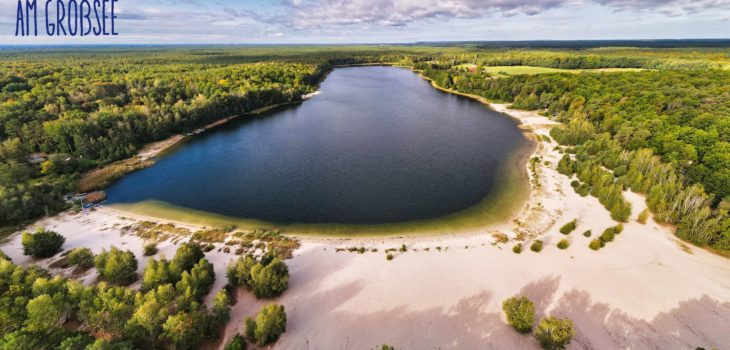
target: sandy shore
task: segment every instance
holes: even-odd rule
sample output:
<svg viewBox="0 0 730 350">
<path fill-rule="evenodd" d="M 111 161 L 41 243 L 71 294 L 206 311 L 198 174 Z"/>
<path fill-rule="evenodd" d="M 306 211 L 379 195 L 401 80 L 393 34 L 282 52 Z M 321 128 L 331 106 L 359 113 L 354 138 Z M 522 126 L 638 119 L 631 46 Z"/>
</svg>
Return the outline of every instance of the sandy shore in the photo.
<svg viewBox="0 0 730 350">
<path fill-rule="evenodd" d="M 370 349 L 385 342 L 401 349 L 535 349 L 539 346 L 532 337 L 519 335 L 506 325 L 500 303 L 509 296 L 523 294 L 534 300 L 539 316 L 551 314 L 574 319 L 578 335 L 568 349 L 692 349 L 699 347 L 724 349 L 730 342 L 730 261 L 699 248 L 687 246 L 672 235 L 672 228 L 649 221 L 645 226 L 634 220 L 646 206 L 641 195 L 625 193 L 632 206 L 632 218 L 615 241 L 598 251 L 589 250 L 588 243 L 608 227 L 616 224 L 595 197 L 579 197 L 571 188 L 569 179 L 554 170 L 561 155 L 553 149 L 555 142 L 540 142 L 535 154 L 543 159 L 534 171 L 530 170 L 533 189 L 529 200 L 512 222 L 461 234 L 425 237 L 349 239 L 302 238 L 302 245 L 287 262 L 291 271 L 290 288 L 280 297 L 271 301 L 285 305 L 288 319 L 287 331 L 274 347 L 284 349 Z M 146 262 L 141 253 L 144 241 L 122 229 L 144 218 L 105 208 L 75 215 L 63 214 L 38 221 L 34 226 L 45 226 L 68 237 L 64 249 L 85 246 L 96 252 L 113 244 L 133 251 L 141 261 L 140 272 Z M 228 338 L 243 328 L 243 318 L 254 315 L 265 301 L 256 301 L 250 292 L 240 290 L 224 337 Z M 553 122 L 534 113 L 510 110 L 498 103 L 491 108 L 511 114 L 535 133 L 547 135 Z M 0 246 L 16 263 L 48 266 L 54 259 L 37 262 L 22 255 L 17 233 Z M 214 293 L 225 285 L 225 265 L 237 256 L 216 251 L 207 253 L 217 272 Z M 576 218 L 579 227 L 567 237 L 558 232 L 559 226 Z M 176 247 L 169 239 L 159 245 L 160 253 L 171 258 Z M 536 254 L 527 248 L 535 237 L 546 242 L 543 251 Z M 335 250 L 355 246 L 378 250 L 361 254 Z M 385 260 L 385 249 L 407 246 L 407 252 L 394 252 L 394 260 Z M 526 237 L 522 254 L 511 252 L 517 237 Z M 495 232 L 509 236 L 510 243 L 495 244 Z M 557 249 L 556 242 L 565 237 L 572 243 L 566 250 Z M 95 273 L 90 271 L 80 278 L 89 283 L 95 279 Z M 581 234 L 587 230 L 594 232 L 590 239 Z M 56 269 L 56 273 L 71 273 Z"/>
</svg>

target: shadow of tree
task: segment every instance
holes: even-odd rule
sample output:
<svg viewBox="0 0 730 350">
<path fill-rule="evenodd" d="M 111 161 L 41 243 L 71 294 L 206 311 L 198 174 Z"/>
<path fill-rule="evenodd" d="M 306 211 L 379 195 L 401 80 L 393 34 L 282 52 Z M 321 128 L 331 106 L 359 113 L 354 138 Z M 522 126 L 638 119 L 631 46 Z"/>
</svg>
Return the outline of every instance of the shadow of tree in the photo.
<svg viewBox="0 0 730 350">
<path fill-rule="evenodd" d="M 538 343 L 530 336 L 520 335 L 505 323 L 501 310 L 501 300 L 494 300 L 491 293 L 484 291 L 462 299 L 450 307 L 420 308 L 416 305 L 406 305 L 369 313 L 337 310 L 339 306 L 359 293 L 364 285 L 352 282 L 330 290 L 317 292 L 305 298 L 290 323 L 291 327 L 275 347 L 283 349 L 370 349 L 385 342 L 400 349 L 539 349 Z M 536 319 L 548 314 L 571 318 L 576 326 L 577 335 L 568 349 L 693 349 L 699 346 L 722 349 L 730 343 L 730 303 L 717 301 L 707 295 L 681 302 L 674 308 L 661 313 L 650 320 L 639 319 L 622 310 L 611 307 L 606 303 L 593 302 L 588 292 L 572 289 L 558 296 L 560 281 L 558 277 L 547 276 L 526 284 L 518 293 L 529 297 L 536 305 Z M 494 310 L 495 305 L 499 306 L 499 311 Z"/>
</svg>

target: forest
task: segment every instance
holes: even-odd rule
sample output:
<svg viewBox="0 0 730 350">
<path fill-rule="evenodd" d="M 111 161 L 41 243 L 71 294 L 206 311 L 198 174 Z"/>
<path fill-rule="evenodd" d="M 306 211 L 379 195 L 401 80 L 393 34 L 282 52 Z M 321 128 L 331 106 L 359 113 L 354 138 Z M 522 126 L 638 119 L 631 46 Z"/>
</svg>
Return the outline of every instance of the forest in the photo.
<svg viewBox="0 0 730 350">
<path fill-rule="evenodd" d="M 64 195 L 74 192 L 82 174 L 99 166 L 134 156 L 143 145 L 180 133 L 186 133 L 225 117 L 245 114 L 265 106 L 301 101 L 302 95 L 315 91 L 320 80 L 335 66 L 359 64 L 390 64 L 411 67 L 441 87 L 512 104 L 516 108 L 540 111 L 564 124 L 553 131 L 553 138 L 570 148 L 570 172 L 622 222 L 628 210 L 619 192 L 628 188 L 647 195 L 650 206 L 663 221 L 679 225 L 678 234 L 687 240 L 725 250 L 730 249 L 729 219 L 730 198 L 730 61 L 727 47 L 636 48 L 618 47 L 565 48 L 561 49 L 502 48 L 475 44 L 436 46 L 372 46 L 130 47 L 84 49 L 0 50 L 0 60 L 4 67 L 0 80 L 0 224 L 8 227 L 68 208 Z M 559 73 L 497 76 L 482 68 L 492 66 L 524 66 L 589 70 L 579 74 Z M 634 68 L 642 71 L 613 72 L 589 71 L 598 68 Z M 597 176 L 602 171 L 612 176 Z"/>
<path fill-rule="evenodd" d="M 0 50 L 0 194 L 0 225 L 14 232 L 19 224 L 69 208 L 65 196 L 76 191 L 82 174 L 106 164 L 132 157 L 146 144 L 196 129 L 226 117 L 247 114 L 262 107 L 299 102 L 305 94 L 313 92 L 329 71 L 338 65 L 389 64 L 410 67 L 446 90 L 481 96 L 491 101 L 511 103 L 514 108 L 537 111 L 562 123 L 550 132 L 564 154 L 557 171 L 574 178 L 572 184 L 578 194 L 595 196 L 617 222 L 627 222 L 632 210 L 622 194 L 626 189 L 644 194 L 656 220 L 676 225 L 679 238 L 727 253 L 730 245 L 730 48 L 701 48 L 504 48 L 474 44 L 441 46 L 163 47 L 18 50 Z M 36 266 L 20 267 L 0 254 L 0 349 L 131 349 L 138 348 L 185 349 L 215 342 L 229 317 L 231 288 L 247 288 L 257 298 L 267 299 L 280 295 L 288 288 L 289 272 L 283 256 L 272 250 L 260 256 L 246 255 L 231 262 L 227 269 L 228 288 L 218 292 L 207 306 L 203 301 L 216 277 L 203 249 L 194 242 L 184 242 L 171 259 L 151 258 L 139 276 L 137 259 L 131 251 L 113 247 L 94 255 L 89 248 L 77 248 L 62 254 L 63 264 L 80 269 L 96 268 L 100 283 L 89 285 L 54 275 Z M 254 318 L 245 319 L 244 332 L 233 337 L 226 349 L 245 349 L 248 343 L 262 346 L 275 342 L 286 329 L 286 314 L 282 305 L 268 304 Z M 23 254 L 41 259 L 60 253 L 66 238 L 54 232 L 41 230 L 22 234 Z M 585 71 L 536 74 L 495 74 L 484 68 L 496 66 L 528 66 Z M 564 328 L 563 344 L 575 335 L 570 321 L 548 318 L 537 329 Z M 529 300 L 505 302 L 505 312 L 522 308 Z M 634 68 L 630 71 L 589 71 L 601 68 Z M 541 343 L 553 341 L 542 331 L 536 333 Z M 622 227 L 620 223 L 600 236 L 612 235 Z M 526 329 L 516 319 L 509 321 L 517 330 Z M 564 233 L 575 229 L 575 221 L 562 227 Z M 139 279 L 139 290 L 128 286 Z"/>
</svg>

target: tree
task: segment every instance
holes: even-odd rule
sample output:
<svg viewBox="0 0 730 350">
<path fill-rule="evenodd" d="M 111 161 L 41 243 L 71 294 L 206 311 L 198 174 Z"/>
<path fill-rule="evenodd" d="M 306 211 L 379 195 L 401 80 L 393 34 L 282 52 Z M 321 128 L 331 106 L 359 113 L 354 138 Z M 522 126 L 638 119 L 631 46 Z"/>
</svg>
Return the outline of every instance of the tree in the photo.
<svg viewBox="0 0 730 350">
<path fill-rule="evenodd" d="M 141 290 L 143 291 L 147 291 L 155 289 L 159 286 L 165 284 L 175 283 L 179 280 L 180 276 L 173 273 L 170 267 L 170 263 L 164 259 L 157 260 L 153 258 L 149 259 L 143 272 Z"/>
<path fill-rule="evenodd" d="M 263 307 L 258 314 L 255 321 L 254 321 L 249 318 L 246 321 L 246 333 L 249 338 L 253 334 L 252 341 L 256 342 L 260 345 L 266 345 L 275 342 L 286 330 L 286 315 L 283 305 L 269 304 Z"/>
<path fill-rule="evenodd" d="M 224 348 L 224 350 L 246 350 L 247 348 L 247 344 L 244 338 L 238 333 L 236 333 L 226 344 Z"/>
<path fill-rule="evenodd" d="M 227 275 L 230 285 L 242 285 L 251 288 L 257 298 L 268 298 L 280 295 L 288 286 L 288 282 L 289 274 L 287 265 L 279 258 L 272 255 L 265 255 L 259 262 L 251 255 L 247 255 L 246 257 L 240 258 L 228 267 L 227 271 Z"/>
<path fill-rule="evenodd" d="M 520 333 L 529 333 L 532 329 L 535 319 L 535 309 L 533 303 L 527 298 L 523 296 L 518 297 L 511 297 L 504 301 L 502 305 L 502 308 L 505 313 L 508 322 L 514 329 Z"/>
<path fill-rule="evenodd" d="M 275 258 L 272 262 L 265 266 L 258 264 L 253 267 L 251 271 L 252 285 L 253 292 L 257 298 L 267 298 L 280 295 L 288 286 L 289 273 L 287 265 L 280 258 Z"/>
<path fill-rule="evenodd" d="M 26 329 L 32 332 L 48 333 L 58 328 L 63 322 L 62 318 L 64 310 L 58 301 L 46 294 L 42 294 L 29 301 L 26 307 L 28 317 L 26 323 Z"/>
<path fill-rule="evenodd" d="M 61 247 L 65 241 L 65 238 L 61 235 L 55 232 L 45 230 L 40 228 L 34 233 L 26 232 L 22 234 L 21 241 L 23 248 L 24 255 L 28 255 L 37 258 L 45 258 L 50 257 L 59 252 Z"/>
<path fill-rule="evenodd" d="M 549 350 L 560 350 L 565 348 L 576 334 L 575 330 L 573 328 L 573 323 L 569 318 L 561 319 L 550 316 L 540 321 L 535 331 L 535 335 L 542 348 Z"/>
<path fill-rule="evenodd" d="M 183 271 L 188 271 L 204 257 L 204 253 L 198 244 L 194 242 L 185 242 L 179 246 L 174 257 L 170 263 L 170 268 L 175 274 L 180 275 Z"/>
<path fill-rule="evenodd" d="M 101 278 L 112 283 L 124 285 L 131 283 L 137 279 L 137 273 L 138 263 L 134 255 L 130 250 L 122 251 L 113 246 L 108 252 L 105 248 L 95 259 L 95 265 Z"/>
<path fill-rule="evenodd" d="M 94 255 L 89 248 L 76 248 L 71 250 L 67 256 L 67 260 L 68 264 L 72 266 L 76 266 L 82 268 L 89 268 L 94 266 Z"/>
<path fill-rule="evenodd" d="M 159 297 L 157 291 L 151 291 L 144 296 L 144 300 L 134 313 L 129 322 L 131 327 L 140 329 L 145 335 L 148 342 L 152 349 L 156 349 L 156 342 L 158 337 L 162 332 L 162 328 L 172 309 L 171 301 L 165 300 L 165 297 Z"/>
<path fill-rule="evenodd" d="M 80 333 L 74 336 L 71 336 L 63 340 L 59 345 L 58 350 L 84 350 L 90 345 L 94 343 L 96 339 L 92 336 L 86 333 Z"/>
<path fill-rule="evenodd" d="M 125 329 L 128 321 L 135 312 L 137 304 L 135 298 L 135 292 L 127 288 L 114 286 L 110 287 L 105 283 L 101 283 L 94 291 L 91 295 L 85 295 L 79 303 L 79 320 L 85 324 L 92 332 L 96 333 L 105 334 L 109 339 L 116 340 L 122 338 Z"/>
</svg>

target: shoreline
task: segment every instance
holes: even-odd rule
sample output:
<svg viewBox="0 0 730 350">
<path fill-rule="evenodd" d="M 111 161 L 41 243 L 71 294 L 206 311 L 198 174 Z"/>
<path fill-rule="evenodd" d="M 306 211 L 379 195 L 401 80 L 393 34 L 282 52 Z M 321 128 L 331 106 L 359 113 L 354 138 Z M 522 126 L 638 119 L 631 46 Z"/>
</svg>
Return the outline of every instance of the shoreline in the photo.
<svg viewBox="0 0 730 350">
<path fill-rule="evenodd" d="M 557 172 L 556 165 L 561 156 L 554 148 L 555 140 L 536 142 L 534 154 L 541 158 L 534 173 L 528 168 L 531 192 L 514 220 L 498 225 L 492 225 L 440 235 L 399 235 L 368 237 L 297 236 L 301 245 L 286 262 L 291 274 L 287 291 L 273 300 L 257 300 L 247 290 L 236 288 L 230 319 L 220 340 L 210 347 L 221 349 L 226 340 L 243 331 L 243 319 L 254 316 L 264 304 L 274 302 L 285 306 L 287 314 L 287 329 L 274 348 L 346 348 L 369 349 L 383 343 L 405 349 L 513 348 L 540 349 L 533 337 L 519 335 L 507 325 L 501 307 L 502 300 L 518 294 L 529 297 L 536 305 L 536 318 L 548 315 L 573 319 L 577 334 L 568 350 L 647 348 L 666 349 L 703 347 L 720 349 L 730 340 L 730 277 L 729 260 L 682 241 L 673 234 L 673 227 L 659 224 L 650 217 L 645 225 L 637 221 L 638 214 L 647 206 L 642 196 L 628 191 L 623 194 L 632 205 L 632 214 L 621 235 L 596 252 L 588 247 L 589 242 L 615 223 L 596 197 L 580 197 L 570 185 L 571 179 Z M 128 230 L 146 219 L 162 224 L 170 221 L 129 214 L 107 207 L 74 215 L 67 212 L 35 222 L 67 237 L 64 250 L 80 247 L 90 247 L 95 253 L 112 245 L 131 250 L 140 260 L 138 271 L 142 272 L 149 258 L 142 256 L 142 247 L 147 241 Z M 510 110 L 506 104 L 489 104 L 497 112 L 512 113 L 534 135 L 545 135 L 556 122 L 532 112 Z M 226 284 L 225 267 L 239 256 L 214 249 L 205 256 L 214 265 L 216 280 L 206 302 Z M 60 256 L 40 261 L 23 256 L 18 232 L 0 245 L 16 264 L 48 267 Z M 158 243 L 159 253 L 153 257 L 173 256 L 177 244 L 189 236 L 172 236 Z M 577 218 L 577 229 L 568 235 L 559 233 L 560 225 Z M 94 283 L 96 274 L 92 268 L 84 276 L 73 276 L 85 283 Z M 195 232 L 206 225 L 174 222 L 176 226 Z M 539 239 L 545 244 L 540 253 L 531 252 L 529 244 Z M 562 238 L 571 244 L 564 251 L 556 246 Z M 69 269 L 52 269 L 53 274 L 72 275 Z M 514 244 L 524 245 L 520 255 L 512 252 Z M 348 252 L 348 248 L 364 247 L 364 253 Z M 395 258 L 387 261 L 385 254 L 390 249 Z M 590 229 L 591 238 L 582 234 Z M 506 243 L 498 235 L 506 235 Z M 407 251 L 398 251 L 403 244 Z"/>
<path fill-rule="evenodd" d="M 117 204 L 109 207 L 122 212 L 148 218 L 152 220 L 175 221 L 208 226 L 225 226 L 232 225 L 248 229 L 261 227 L 282 229 L 287 235 L 294 237 L 339 238 L 355 236 L 365 239 L 412 236 L 432 236 L 457 234 L 482 229 L 489 229 L 506 225 L 518 218 L 530 199 L 533 188 L 529 160 L 536 155 L 541 141 L 533 133 L 533 128 L 526 124 L 526 120 L 515 113 L 520 111 L 510 110 L 504 105 L 493 104 L 480 96 L 466 94 L 441 88 L 429 79 L 410 67 L 401 67 L 394 64 L 378 63 L 374 64 L 338 65 L 332 68 L 368 66 L 386 66 L 403 68 L 415 73 L 420 77 L 430 82 L 432 87 L 443 92 L 465 97 L 476 101 L 489 109 L 505 115 L 518 123 L 516 126 L 521 130 L 528 144 L 521 150 L 515 152 L 508 161 L 504 170 L 505 183 L 501 191 L 487 196 L 477 203 L 463 210 L 441 217 L 405 222 L 378 224 L 285 224 L 269 222 L 256 219 L 231 217 L 193 209 L 180 207 L 165 202 L 151 201 L 129 204 Z M 286 104 L 266 106 L 258 112 L 273 110 Z M 317 90 L 295 103 L 301 103 L 318 94 Z M 319 83 L 325 79 L 332 70 L 328 70 L 323 76 Z M 236 117 L 230 117 L 226 122 Z"/>
</svg>

